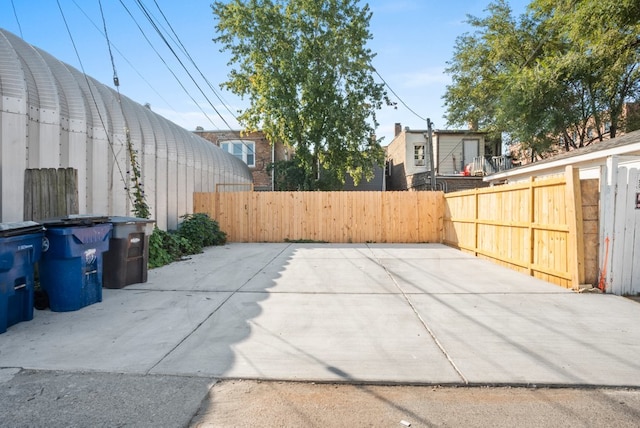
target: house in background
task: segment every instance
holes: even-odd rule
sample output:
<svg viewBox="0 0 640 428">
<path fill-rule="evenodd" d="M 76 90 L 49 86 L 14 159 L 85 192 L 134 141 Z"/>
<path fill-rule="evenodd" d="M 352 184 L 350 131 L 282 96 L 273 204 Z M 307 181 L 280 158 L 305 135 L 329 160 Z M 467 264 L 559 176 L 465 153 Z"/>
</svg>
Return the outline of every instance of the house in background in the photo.
<svg viewBox="0 0 640 428">
<path fill-rule="evenodd" d="M 270 191 L 274 189 L 273 176 L 268 169 L 269 165 L 277 161 L 289 159 L 292 149 L 287 147 L 282 143 L 276 143 L 272 145 L 261 131 L 248 133 L 244 133 L 238 130 L 220 131 L 209 131 L 199 127 L 193 133 L 211 142 L 225 151 L 242 160 L 249 168 L 253 176 L 254 191 Z"/>
<path fill-rule="evenodd" d="M 345 175 L 345 183 L 342 190 L 345 191 L 386 191 L 386 179 L 385 170 L 381 167 L 377 165 L 374 165 L 373 169 L 374 177 L 369 181 L 362 179 L 358 185 L 355 185 L 353 178 L 348 174 Z"/>
<path fill-rule="evenodd" d="M 401 124 L 396 122 L 394 140 L 386 147 L 387 155 L 387 190 L 431 190 L 431 184 L 430 157 L 433 156 L 436 182 L 436 188 L 446 192 L 486 186 L 481 177 L 485 172 L 487 155 L 491 159 L 498 158 L 501 152 L 500 143 L 491 144 L 487 142 L 486 133 L 468 130 L 432 130 L 432 139 L 433 149 L 431 154 L 428 148 L 428 130 L 412 130 L 408 128 L 402 129 Z"/>
</svg>

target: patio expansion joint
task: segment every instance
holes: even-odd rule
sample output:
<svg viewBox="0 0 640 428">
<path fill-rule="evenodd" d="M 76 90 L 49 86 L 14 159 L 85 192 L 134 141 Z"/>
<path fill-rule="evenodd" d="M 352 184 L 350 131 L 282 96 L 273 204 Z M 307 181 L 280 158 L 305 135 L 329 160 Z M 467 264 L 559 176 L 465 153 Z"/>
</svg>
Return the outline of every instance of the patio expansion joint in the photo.
<svg viewBox="0 0 640 428">
<path fill-rule="evenodd" d="M 391 273 L 380 259 L 373 255 L 373 257 L 381 268 L 382 267 L 412 310 L 414 314 L 442 353 L 465 385 L 469 385 L 470 383 L 455 363 L 452 358 L 423 318 L 421 316 L 406 292 L 402 288 Z"/>
<path fill-rule="evenodd" d="M 179 347 L 188 339 L 204 324 L 216 313 L 235 295 L 241 292 L 241 289 L 247 285 L 254 278 L 285 251 L 290 245 L 288 245 L 281 250 L 278 254 L 273 257 L 263 266 L 256 270 L 256 272 L 240 286 L 235 290 L 225 291 L 230 294 L 209 314 L 189 332 L 174 346 L 154 364 L 144 372 L 146 375 L 150 374 L 156 367 Z"/>
</svg>

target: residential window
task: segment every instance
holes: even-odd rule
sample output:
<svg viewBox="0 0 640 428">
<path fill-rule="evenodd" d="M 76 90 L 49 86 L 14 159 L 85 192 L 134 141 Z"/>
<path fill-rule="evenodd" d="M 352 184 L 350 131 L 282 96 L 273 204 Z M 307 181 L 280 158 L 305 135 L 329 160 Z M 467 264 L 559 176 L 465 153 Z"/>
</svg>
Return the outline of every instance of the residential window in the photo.
<svg viewBox="0 0 640 428">
<path fill-rule="evenodd" d="M 414 162 L 415 166 L 425 166 L 425 145 L 415 145 L 414 148 Z"/>
<path fill-rule="evenodd" d="M 232 141 L 230 142 L 224 142 L 220 144 L 221 149 L 227 152 L 232 154 L 246 163 L 249 167 L 255 167 L 255 143 L 250 141 Z"/>
</svg>

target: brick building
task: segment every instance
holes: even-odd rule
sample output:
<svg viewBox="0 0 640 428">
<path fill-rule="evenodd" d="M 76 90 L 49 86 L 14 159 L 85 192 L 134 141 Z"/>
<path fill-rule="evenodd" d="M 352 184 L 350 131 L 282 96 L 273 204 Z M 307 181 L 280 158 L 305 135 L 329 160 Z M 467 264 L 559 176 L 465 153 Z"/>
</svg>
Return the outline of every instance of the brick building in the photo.
<svg viewBox="0 0 640 428">
<path fill-rule="evenodd" d="M 249 167 L 253 175 L 254 191 L 271 191 L 273 188 L 272 175 L 268 170 L 268 166 L 275 161 L 288 160 L 293 150 L 280 143 L 271 144 L 265 137 L 262 131 L 247 133 L 245 134 L 238 130 L 230 131 L 209 131 L 198 128 L 195 133 L 244 161 Z"/>
</svg>

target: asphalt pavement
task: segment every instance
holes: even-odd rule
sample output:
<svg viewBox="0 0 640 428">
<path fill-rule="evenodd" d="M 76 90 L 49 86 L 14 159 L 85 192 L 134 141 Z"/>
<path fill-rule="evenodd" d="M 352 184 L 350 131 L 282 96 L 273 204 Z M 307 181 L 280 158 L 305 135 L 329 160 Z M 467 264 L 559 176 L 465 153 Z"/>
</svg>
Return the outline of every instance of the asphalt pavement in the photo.
<svg viewBox="0 0 640 428">
<path fill-rule="evenodd" d="M 367 385 L 412 385 L 458 387 L 640 388 L 640 304 L 622 297 L 595 293 L 577 293 L 495 265 L 442 245 L 332 244 L 232 244 L 208 249 L 190 259 L 149 271 L 148 282 L 117 290 L 103 289 L 103 301 L 74 312 L 35 311 L 33 320 L 16 324 L 0 337 L 0 414 L 6 415 L 0 426 L 52 426 L 52 420 L 63 426 L 105 426 L 188 426 L 216 381 L 228 379 L 243 379 Z"/>
</svg>

